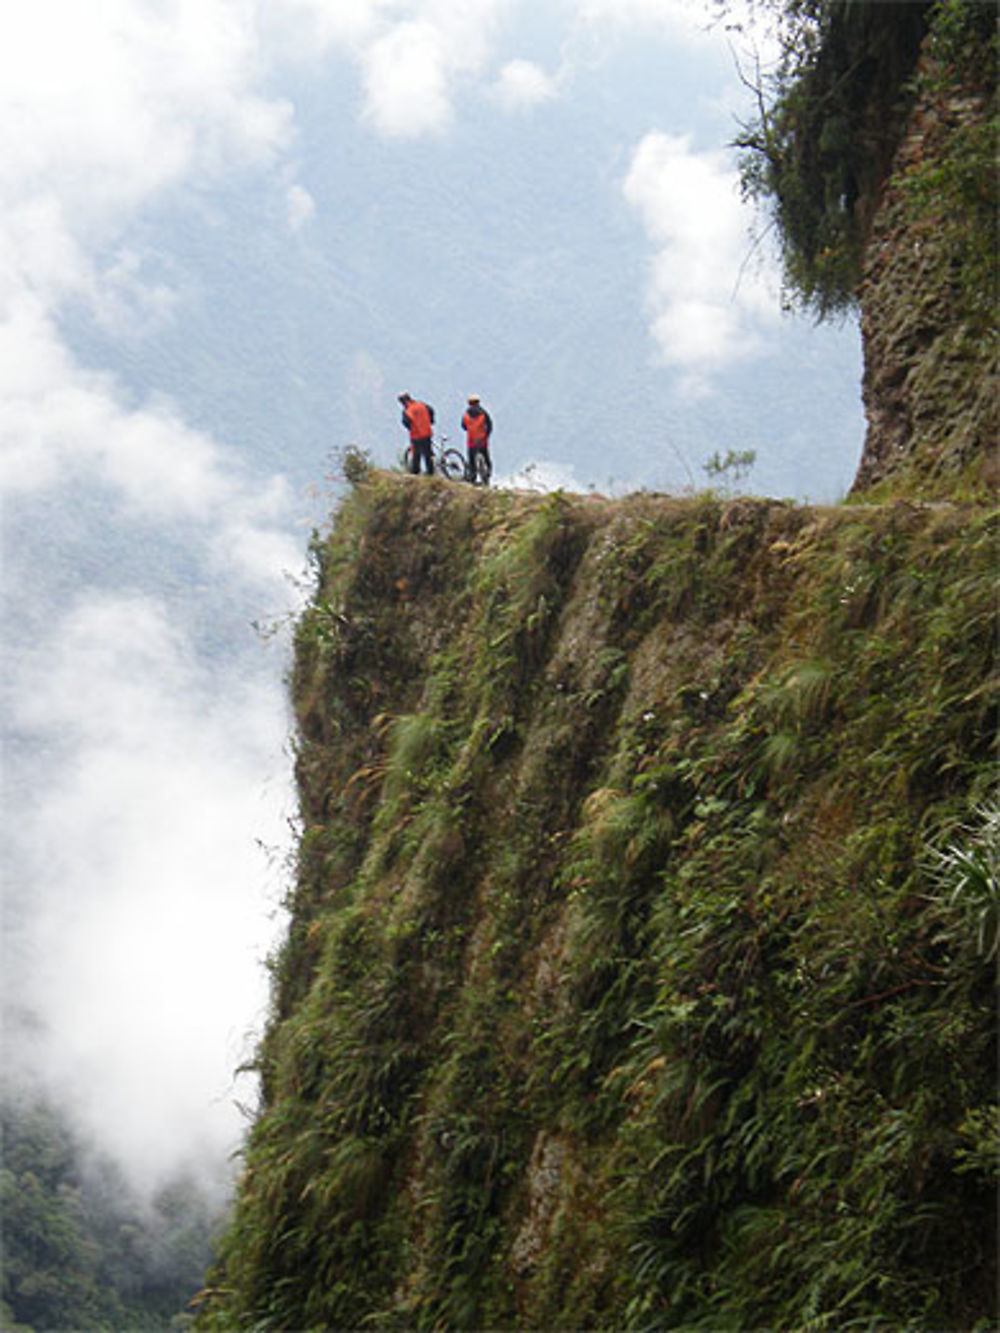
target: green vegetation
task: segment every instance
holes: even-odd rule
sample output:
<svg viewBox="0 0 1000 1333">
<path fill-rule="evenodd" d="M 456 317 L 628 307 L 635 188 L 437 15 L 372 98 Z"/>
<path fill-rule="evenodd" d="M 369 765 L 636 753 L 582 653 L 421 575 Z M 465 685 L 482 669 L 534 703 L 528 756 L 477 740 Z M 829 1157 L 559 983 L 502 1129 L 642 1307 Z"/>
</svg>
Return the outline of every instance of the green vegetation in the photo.
<svg viewBox="0 0 1000 1333">
<path fill-rule="evenodd" d="M 728 449 L 723 456 L 716 449 L 702 466 L 710 481 L 721 481 L 727 494 L 738 485 L 749 473 L 756 461 L 756 451 L 751 449 L 745 450 Z"/>
<path fill-rule="evenodd" d="M 865 247 L 895 151 L 916 96 L 936 98 L 947 122 L 954 118 L 947 99 L 979 92 L 993 108 L 985 117 L 961 118 L 946 132 L 952 139 L 919 168 L 910 183 L 914 218 L 947 223 L 962 261 L 967 299 L 990 321 L 995 311 L 996 275 L 996 6 L 976 0 L 909 0 L 775 0 L 783 26 L 782 58 L 758 90 L 758 116 L 740 134 L 744 192 L 771 205 L 783 253 L 786 285 L 791 297 L 823 318 L 843 312 L 857 301 Z M 918 56 L 929 33 L 928 59 L 918 74 Z"/>
<path fill-rule="evenodd" d="M 210 1233 L 219 1218 L 192 1178 L 180 1177 L 161 1188 L 148 1205 L 138 1199 L 114 1163 L 87 1151 L 56 1110 L 43 1102 L 15 1102 L 7 1098 L 0 1105 L 0 1127 L 3 1139 L 0 1167 L 0 1216 L 3 1226 L 2 1294 L 0 1298 L 0 1320 L 6 1333 L 51 1333 L 55 1330 L 162 1330 L 186 1328 L 191 1318 L 187 1306 L 201 1286 L 205 1268 L 211 1258 Z"/>
<path fill-rule="evenodd" d="M 951 0 L 934 10 L 925 65 L 915 83 L 915 91 L 926 103 L 946 108 L 938 132 L 940 143 L 909 168 L 903 182 L 907 215 L 912 225 L 938 231 L 938 243 L 948 253 L 961 312 L 979 335 L 990 334 L 995 338 L 998 289 L 997 223 L 1000 212 L 1000 186 L 995 162 L 1000 132 L 997 98 L 998 31 L 995 5 Z M 955 114 L 970 105 L 970 94 L 983 100 L 982 115 Z"/>
<path fill-rule="evenodd" d="M 345 499 L 329 537 L 314 541 L 315 594 L 297 629 L 293 685 L 302 831 L 290 929 L 272 963 L 272 1014 L 259 1054 L 263 1102 L 249 1139 L 237 1204 L 198 1324 L 212 1330 L 703 1328 L 983 1330 L 996 1326 L 997 1050 L 996 515 L 980 506 L 891 504 L 816 510 L 763 500 L 634 496 L 621 501 L 486 492 L 372 472 Z"/>
</svg>

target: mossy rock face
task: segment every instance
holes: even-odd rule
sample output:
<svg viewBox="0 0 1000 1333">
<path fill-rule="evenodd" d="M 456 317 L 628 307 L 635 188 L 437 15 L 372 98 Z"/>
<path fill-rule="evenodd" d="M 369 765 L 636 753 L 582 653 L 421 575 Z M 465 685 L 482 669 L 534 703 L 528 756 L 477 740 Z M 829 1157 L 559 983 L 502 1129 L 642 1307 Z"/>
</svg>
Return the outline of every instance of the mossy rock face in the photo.
<svg viewBox="0 0 1000 1333">
<path fill-rule="evenodd" d="M 863 284 L 860 291 L 865 369 L 863 393 L 869 426 L 854 489 L 935 497 L 995 490 L 1000 478 L 1000 376 L 998 372 L 997 178 L 995 156 L 998 130 L 995 21 L 989 26 L 989 6 L 941 5 L 929 32 L 915 82 L 916 96 L 866 246 Z"/>
<path fill-rule="evenodd" d="M 967 313 L 956 273 L 965 242 L 942 218 L 916 221 L 901 186 L 893 183 L 875 226 L 862 294 L 862 328 L 865 364 L 863 388 L 868 430 L 854 490 L 855 494 L 891 479 L 895 490 L 928 498 L 994 488 L 999 479 L 996 449 L 1000 434 L 1000 388 L 996 330 Z"/>
<path fill-rule="evenodd" d="M 989 859 L 996 723 L 996 518 L 979 505 L 892 503 L 814 509 L 747 499 L 631 497 L 622 501 L 482 492 L 433 480 L 371 474 L 345 502 L 317 557 L 318 589 L 299 626 L 293 690 L 301 737 L 302 840 L 288 936 L 273 961 L 273 1011 L 259 1054 L 263 1088 L 236 1205 L 200 1327 L 415 1329 L 825 1327 L 987 1328 L 995 1312 L 995 985 L 996 857 Z"/>
<path fill-rule="evenodd" d="M 850 0 L 771 0 L 783 32 L 777 64 L 758 92 L 757 113 L 738 136 L 744 192 L 769 206 L 783 258 L 786 299 L 826 320 L 860 309 L 864 366 L 863 398 L 869 424 L 853 492 L 883 498 L 893 493 L 928 499 L 995 492 L 1000 475 L 996 314 L 1000 297 L 997 239 L 1000 192 L 995 153 L 1000 129 L 997 101 L 998 37 L 996 6 L 979 0 Z"/>
</svg>

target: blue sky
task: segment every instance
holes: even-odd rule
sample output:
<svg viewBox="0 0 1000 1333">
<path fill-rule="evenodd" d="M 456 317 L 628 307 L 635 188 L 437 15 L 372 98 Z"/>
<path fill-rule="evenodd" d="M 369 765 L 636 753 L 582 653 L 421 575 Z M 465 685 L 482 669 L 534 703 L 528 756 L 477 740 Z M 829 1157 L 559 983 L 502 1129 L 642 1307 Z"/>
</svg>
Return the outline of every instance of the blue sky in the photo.
<svg viewBox="0 0 1000 1333">
<path fill-rule="evenodd" d="M 456 437 L 465 394 L 478 391 L 494 417 L 499 480 L 575 488 L 681 490 L 705 481 L 702 464 L 716 450 L 755 449 L 751 488 L 780 496 L 833 501 L 849 487 L 863 440 L 857 327 L 825 328 L 782 314 L 774 252 L 740 199 L 731 140 L 750 100 L 735 65 L 769 53 L 767 34 L 727 32 L 698 0 L 107 0 L 39 0 L 5 16 L 0 56 L 0 460 L 4 529 L 4 807 L 10 828 L 4 973 L 47 1031 L 23 1058 L 134 1171 L 150 1177 L 189 1151 L 222 1157 L 239 1129 L 230 1076 L 266 1003 L 262 959 L 280 928 L 281 860 L 293 814 L 283 681 L 288 640 L 260 640 L 250 622 L 277 619 L 297 605 L 307 534 L 330 507 L 329 453 L 352 442 L 388 465 L 402 441 L 395 395 L 405 389 L 434 403 L 442 430 Z"/>
</svg>

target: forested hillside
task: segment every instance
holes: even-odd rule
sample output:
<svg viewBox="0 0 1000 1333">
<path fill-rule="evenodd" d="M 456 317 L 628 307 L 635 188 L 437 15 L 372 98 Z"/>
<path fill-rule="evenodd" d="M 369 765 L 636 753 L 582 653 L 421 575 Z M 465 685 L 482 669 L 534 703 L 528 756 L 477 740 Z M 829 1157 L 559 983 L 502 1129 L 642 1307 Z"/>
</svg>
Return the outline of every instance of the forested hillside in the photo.
<svg viewBox="0 0 1000 1333">
<path fill-rule="evenodd" d="M 196 1295 L 211 1254 L 211 1236 L 219 1221 L 218 1205 L 211 1203 L 194 1173 L 179 1175 L 163 1184 L 150 1199 L 141 1198 L 114 1161 L 86 1145 L 63 1110 L 40 1098 L 15 1096 L 8 1090 L 0 1105 L 0 1215 L 3 1241 L 0 1323 L 5 1333 L 109 1329 L 148 1330 L 182 1327 L 189 1302 Z"/>
</svg>

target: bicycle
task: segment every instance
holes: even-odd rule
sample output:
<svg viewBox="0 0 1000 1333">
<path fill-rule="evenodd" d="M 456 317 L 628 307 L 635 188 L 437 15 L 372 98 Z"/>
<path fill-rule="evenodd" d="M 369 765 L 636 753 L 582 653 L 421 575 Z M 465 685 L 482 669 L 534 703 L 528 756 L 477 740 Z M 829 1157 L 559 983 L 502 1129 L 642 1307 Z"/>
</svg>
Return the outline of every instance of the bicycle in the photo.
<svg viewBox="0 0 1000 1333">
<path fill-rule="evenodd" d="M 435 470 L 449 480 L 457 480 L 464 479 L 466 474 L 465 461 L 458 449 L 446 447 L 449 436 L 432 437 L 431 452 Z M 410 470 L 411 446 L 405 445 L 399 455 L 399 465 L 405 472 Z"/>
</svg>

